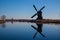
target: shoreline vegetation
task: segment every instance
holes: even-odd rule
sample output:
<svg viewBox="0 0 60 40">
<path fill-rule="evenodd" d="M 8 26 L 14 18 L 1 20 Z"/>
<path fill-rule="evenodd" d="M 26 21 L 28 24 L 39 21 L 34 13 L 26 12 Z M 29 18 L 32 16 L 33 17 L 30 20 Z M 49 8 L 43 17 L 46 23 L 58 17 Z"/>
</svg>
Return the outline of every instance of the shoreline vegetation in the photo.
<svg viewBox="0 0 60 40">
<path fill-rule="evenodd" d="M 12 22 L 10 23 L 17 22 L 26 22 L 37 23 L 51 23 L 60 24 L 60 20 L 55 19 L 57 20 L 51 19 L 44 19 L 40 20 L 30 19 L 9 19 L 1 20 L 0 18 L 0 24 L 2 24 L 6 22 Z"/>
</svg>

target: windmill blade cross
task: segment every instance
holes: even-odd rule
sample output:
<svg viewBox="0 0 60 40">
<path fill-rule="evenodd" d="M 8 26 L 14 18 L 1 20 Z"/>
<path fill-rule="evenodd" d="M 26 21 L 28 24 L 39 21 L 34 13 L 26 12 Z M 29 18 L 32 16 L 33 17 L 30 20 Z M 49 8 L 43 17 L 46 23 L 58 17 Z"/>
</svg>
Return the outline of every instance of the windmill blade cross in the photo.
<svg viewBox="0 0 60 40">
<path fill-rule="evenodd" d="M 39 11 L 43 10 L 45 7 L 44 5 Z M 38 12 L 35 5 L 33 5 L 33 6 L 37 12 Z M 31 18 L 32 18 L 37 15 L 37 14 L 38 13 L 34 14 Z"/>
</svg>

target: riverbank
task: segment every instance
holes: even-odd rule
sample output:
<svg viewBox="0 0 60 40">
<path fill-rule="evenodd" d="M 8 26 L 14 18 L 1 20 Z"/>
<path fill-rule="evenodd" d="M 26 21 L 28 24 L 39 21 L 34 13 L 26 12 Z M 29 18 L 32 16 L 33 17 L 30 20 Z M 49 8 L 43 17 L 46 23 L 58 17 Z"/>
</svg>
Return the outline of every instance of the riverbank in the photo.
<svg viewBox="0 0 60 40">
<path fill-rule="evenodd" d="M 58 20 L 48 19 L 36 20 L 31 19 L 33 20 L 29 19 L 7 19 L 5 20 L 0 20 L 0 25 L 2 23 L 9 22 L 13 23 L 14 22 L 29 22 L 40 23 L 59 23 L 60 25 L 60 20 Z"/>
</svg>

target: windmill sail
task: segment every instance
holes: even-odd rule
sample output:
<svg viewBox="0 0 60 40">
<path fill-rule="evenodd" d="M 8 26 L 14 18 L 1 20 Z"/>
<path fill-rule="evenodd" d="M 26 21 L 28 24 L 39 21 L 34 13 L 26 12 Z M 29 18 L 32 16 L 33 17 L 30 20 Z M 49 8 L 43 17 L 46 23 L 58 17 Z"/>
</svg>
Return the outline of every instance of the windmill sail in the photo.
<svg viewBox="0 0 60 40">
<path fill-rule="evenodd" d="M 43 10 L 45 7 L 44 5 L 39 11 Z M 35 5 L 33 5 L 33 6 L 37 12 L 38 12 Z M 31 18 L 32 18 L 37 15 L 37 14 L 38 13 L 34 14 Z"/>
<path fill-rule="evenodd" d="M 39 11 L 43 10 L 45 7 L 44 5 Z"/>
<path fill-rule="evenodd" d="M 36 6 L 34 4 L 33 6 L 37 12 Z"/>
</svg>

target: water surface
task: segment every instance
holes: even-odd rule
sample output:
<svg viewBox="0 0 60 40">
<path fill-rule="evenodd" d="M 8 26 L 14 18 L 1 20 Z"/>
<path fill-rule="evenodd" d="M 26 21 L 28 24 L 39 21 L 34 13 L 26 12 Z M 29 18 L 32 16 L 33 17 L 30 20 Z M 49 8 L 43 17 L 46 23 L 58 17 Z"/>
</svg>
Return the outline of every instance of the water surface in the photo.
<svg viewBox="0 0 60 40">
<path fill-rule="evenodd" d="M 20 23 L 18 22 L 14 22 L 13 24 L 11 23 L 0 24 L 0 40 L 60 40 L 60 24 L 41 24 L 31 23 L 27 23 L 23 22 L 25 23 L 21 22 Z"/>
</svg>

